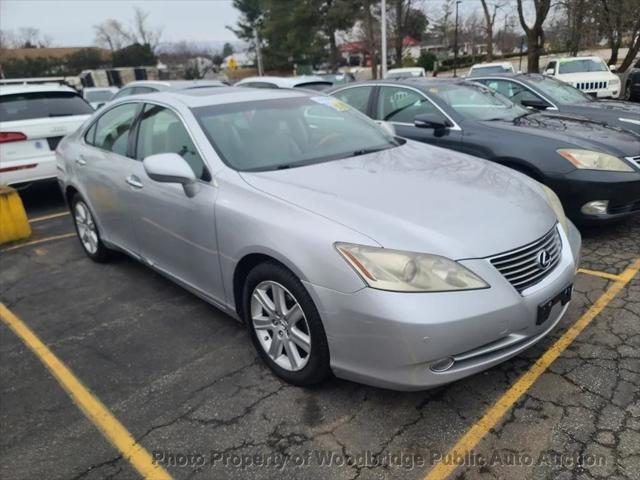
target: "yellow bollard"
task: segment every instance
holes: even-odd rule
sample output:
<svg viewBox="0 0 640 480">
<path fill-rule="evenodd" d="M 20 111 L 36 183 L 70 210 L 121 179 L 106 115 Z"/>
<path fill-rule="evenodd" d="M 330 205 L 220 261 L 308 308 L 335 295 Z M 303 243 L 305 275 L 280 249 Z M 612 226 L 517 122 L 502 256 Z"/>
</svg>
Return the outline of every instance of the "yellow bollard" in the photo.
<svg viewBox="0 0 640 480">
<path fill-rule="evenodd" d="M 0 244 L 6 243 L 27 238 L 31 235 L 31 228 L 22 202 L 16 190 L 10 187 L 0 185 Z"/>
</svg>

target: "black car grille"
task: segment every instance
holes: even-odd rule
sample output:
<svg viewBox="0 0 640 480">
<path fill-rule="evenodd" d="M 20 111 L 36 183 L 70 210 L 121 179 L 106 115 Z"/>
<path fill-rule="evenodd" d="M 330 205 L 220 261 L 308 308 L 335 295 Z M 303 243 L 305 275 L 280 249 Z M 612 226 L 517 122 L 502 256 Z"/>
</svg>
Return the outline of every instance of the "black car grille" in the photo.
<svg viewBox="0 0 640 480">
<path fill-rule="evenodd" d="M 631 203 L 620 205 L 610 205 L 606 212 L 609 214 L 619 214 L 636 212 L 640 211 L 640 200 L 635 200 L 637 201 Z"/>
<path fill-rule="evenodd" d="M 545 235 L 532 243 L 521 247 L 489 258 L 492 265 L 520 292 L 538 283 L 551 272 L 560 261 L 562 242 L 557 227 L 557 225 Z"/>
<path fill-rule="evenodd" d="M 576 88 L 580 90 L 592 90 L 605 89 L 609 86 L 607 81 L 600 81 L 598 82 L 577 82 L 575 85 Z"/>
</svg>

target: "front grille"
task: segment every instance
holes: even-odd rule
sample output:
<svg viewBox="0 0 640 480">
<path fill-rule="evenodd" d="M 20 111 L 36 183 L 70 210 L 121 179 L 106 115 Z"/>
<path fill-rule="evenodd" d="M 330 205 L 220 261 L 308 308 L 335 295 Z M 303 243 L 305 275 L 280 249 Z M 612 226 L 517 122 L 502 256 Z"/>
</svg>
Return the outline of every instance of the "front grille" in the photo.
<svg viewBox="0 0 640 480">
<path fill-rule="evenodd" d="M 626 157 L 627 159 L 628 160 L 636 166 L 640 168 L 640 156 L 636 156 L 634 157 Z"/>
<path fill-rule="evenodd" d="M 492 265 L 520 292 L 536 284 L 549 274 L 559 262 L 562 248 L 562 242 L 556 226 L 545 235 L 532 243 L 521 247 L 489 258 Z"/>
<path fill-rule="evenodd" d="M 575 85 L 576 88 L 580 90 L 593 90 L 606 89 L 608 86 L 608 81 L 601 81 L 599 82 L 577 82 Z"/>
<path fill-rule="evenodd" d="M 609 214 L 619 214 L 636 212 L 640 211 L 640 200 L 631 203 L 619 205 L 610 205 L 606 212 Z"/>
</svg>

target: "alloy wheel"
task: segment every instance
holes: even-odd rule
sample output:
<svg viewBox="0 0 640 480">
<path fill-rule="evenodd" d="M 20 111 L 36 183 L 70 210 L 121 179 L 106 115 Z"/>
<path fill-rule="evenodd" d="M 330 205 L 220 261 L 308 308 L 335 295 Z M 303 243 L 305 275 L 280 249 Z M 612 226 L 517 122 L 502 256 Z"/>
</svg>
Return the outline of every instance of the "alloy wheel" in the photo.
<svg viewBox="0 0 640 480">
<path fill-rule="evenodd" d="M 252 324 L 257 338 L 261 346 L 270 358 L 279 366 L 288 371 L 298 371 L 304 368 L 308 363 L 311 351 L 311 336 L 308 322 L 300 305 L 296 299 L 283 285 L 270 280 L 259 283 L 253 290 L 250 303 Z"/>
<path fill-rule="evenodd" d="M 95 223 L 89 210 L 85 203 L 82 200 L 75 203 L 74 214 L 78 235 L 85 250 L 92 255 L 96 254 L 98 250 L 98 236 Z"/>
</svg>

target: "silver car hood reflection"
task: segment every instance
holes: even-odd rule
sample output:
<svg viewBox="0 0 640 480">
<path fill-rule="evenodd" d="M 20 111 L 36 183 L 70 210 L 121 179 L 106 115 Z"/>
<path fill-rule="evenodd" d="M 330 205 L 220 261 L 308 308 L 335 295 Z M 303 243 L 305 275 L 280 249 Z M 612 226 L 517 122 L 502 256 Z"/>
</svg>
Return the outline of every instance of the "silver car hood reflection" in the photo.
<svg viewBox="0 0 640 480">
<path fill-rule="evenodd" d="M 266 172 L 241 172 L 245 181 L 257 189 L 342 224 L 367 236 L 382 247 L 442 255 L 453 259 L 482 258 L 526 244 L 542 236 L 552 228 L 556 219 L 537 183 L 514 171 L 480 159 L 448 150 L 408 141 L 405 145 L 375 153 L 302 167 Z"/>
</svg>

